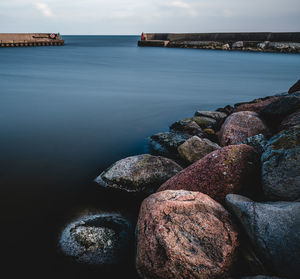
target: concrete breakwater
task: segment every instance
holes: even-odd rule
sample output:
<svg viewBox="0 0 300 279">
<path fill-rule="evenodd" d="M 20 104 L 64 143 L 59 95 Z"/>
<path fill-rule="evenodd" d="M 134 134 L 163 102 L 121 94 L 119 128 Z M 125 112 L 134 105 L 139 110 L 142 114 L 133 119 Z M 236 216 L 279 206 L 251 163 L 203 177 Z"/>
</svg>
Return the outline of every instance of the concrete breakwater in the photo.
<svg viewBox="0 0 300 279">
<path fill-rule="evenodd" d="M 64 45 L 64 41 L 61 37 L 59 33 L 0 33 L 0 46 L 3 47 L 17 47 L 38 46 L 60 46 Z"/>
<path fill-rule="evenodd" d="M 252 32 L 250 33 L 181 33 L 142 33 L 141 40 L 137 41 L 139 46 L 166 47 L 189 48 L 209 49 L 232 50 L 260 51 L 273 52 L 283 52 L 300 53 L 300 32 Z"/>
</svg>

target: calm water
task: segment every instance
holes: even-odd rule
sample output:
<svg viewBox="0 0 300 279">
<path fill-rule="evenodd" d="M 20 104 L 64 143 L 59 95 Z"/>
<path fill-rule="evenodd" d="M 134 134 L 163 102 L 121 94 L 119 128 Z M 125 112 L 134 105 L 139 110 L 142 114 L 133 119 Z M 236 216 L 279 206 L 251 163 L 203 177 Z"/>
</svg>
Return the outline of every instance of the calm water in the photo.
<svg viewBox="0 0 300 279">
<path fill-rule="evenodd" d="M 147 137 L 154 133 L 167 130 L 172 122 L 191 115 L 198 109 L 207 110 L 234 103 L 286 91 L 299 78 L 300 66 L 300 55 L 251 53 L 180 49 L 140 48 L 136 46 L 138 37 L 132 36 L 119 37 L 103 36 L 64 36 L 67 44 L 63 47 L 15 48 L 0 48 L 0 132 L 1 235 L 1 252 L 5 259 L 0 265 L 10 272 L 10 278 L 15 278 L 18 272 L 35 278 L 48 276 L 54 278 L 92 278 L 101 274 L 65 262 L 57 250 L 57 238 L 63 226 L 89 208 L 93 210 L 119 210 L 131 217 L 135 216 L 137 208 L 133 206 L 135 201 L 102 192 L 92 181 L 102 170 L 118 159 L 131 155 L 147 152 Z M 104 274 L 101 278 L 114 278 Z"/>
</svg>

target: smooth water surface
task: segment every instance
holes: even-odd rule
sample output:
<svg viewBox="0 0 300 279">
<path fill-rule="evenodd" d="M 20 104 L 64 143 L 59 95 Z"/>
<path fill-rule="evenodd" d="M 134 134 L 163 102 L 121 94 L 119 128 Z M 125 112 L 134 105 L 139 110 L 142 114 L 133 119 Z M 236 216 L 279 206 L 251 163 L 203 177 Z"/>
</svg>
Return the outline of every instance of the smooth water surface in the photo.
<svg viewBox="0 0 300 279">
<path fill-rule="evenodd" d="M 121 198 L 114 194 L 106 195 L 92 181 L 103 170 L 116 160 L 132 155 L 148 152 L 146 138 L 154 133 L 167 130 L 172 122 L 192 115 L 196 109 L 208 110 L 235 103 L 286 91 L 299 78 L 300 66 L 300 55 L 217 51 L 187 49 L 137 48 L 137 36 L 65 36 L 66 45 L 62 47 L 0 48 L 0 153 L 1 215 L 1 251 L 6 260 L 1 263 L 10 273 L 10 278 L 16 278 L 16 272 L 34 278 L 89 278 L 101 275 L 64 262 L 57 248 L 57 240 L 62 227 L 67 223 L 89 209 L 95 210 L 120 211 L 134 218 L 138 208 L 132 206 L 133 201 Z"/>
</svg>

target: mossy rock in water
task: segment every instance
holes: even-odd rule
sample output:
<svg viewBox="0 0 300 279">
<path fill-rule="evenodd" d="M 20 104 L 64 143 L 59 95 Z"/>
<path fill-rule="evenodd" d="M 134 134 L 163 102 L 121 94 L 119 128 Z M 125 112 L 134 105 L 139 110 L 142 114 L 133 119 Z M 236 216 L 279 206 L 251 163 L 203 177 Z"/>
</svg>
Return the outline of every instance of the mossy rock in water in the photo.
<svg viewBox="0 0 300 279">
<path fill-rule="evenodd" d="M 262 165 L 262 184 L 265 195 L 268 200 L 283 200 L 292 201 L 300 198 L 300 126 L 295 126 L 291 128 L 283 131 L 271 138 L 266 146 L 266 150 L 262 155 L 261 159 Z"/>
</svg>

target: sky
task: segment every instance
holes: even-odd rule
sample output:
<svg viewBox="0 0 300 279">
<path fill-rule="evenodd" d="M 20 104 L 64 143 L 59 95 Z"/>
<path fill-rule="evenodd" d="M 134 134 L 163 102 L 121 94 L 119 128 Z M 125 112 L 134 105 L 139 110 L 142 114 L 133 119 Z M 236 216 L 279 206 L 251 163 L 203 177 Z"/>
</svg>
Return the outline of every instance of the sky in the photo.
<svg viewBox="0 0 300 279">
<path fill-rule="evenodd" d="M 59 32 L 65 35 L 71 34 L 94 35 L 135 35 L 144 32 L 172 32 L 176 33 L 193 32 L 251 32 L 276 31 L 280 32 L 289 31 L 300 31 L 300 0 L 0 0 L 0 33 L 35 32 Z"/>
</svg>

